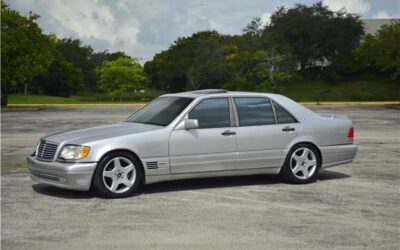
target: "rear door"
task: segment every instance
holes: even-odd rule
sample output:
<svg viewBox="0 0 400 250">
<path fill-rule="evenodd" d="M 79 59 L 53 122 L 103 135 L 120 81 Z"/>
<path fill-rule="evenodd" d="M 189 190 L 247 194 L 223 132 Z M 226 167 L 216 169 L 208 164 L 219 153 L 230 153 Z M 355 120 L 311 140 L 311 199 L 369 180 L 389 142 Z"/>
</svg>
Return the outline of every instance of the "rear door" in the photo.
<svg viewBox="0 0 400 250">
<path fill-rule="evenodd" d="M 237 130 L 238 168 L 245 169 L 271 167 L 281 167 L 285 156 L 285 149 L 291 140 L 295 138 L 300 129 L 300 125 L 294 117 L 279 105 L 272 102 L 269 98 L 263 97 L 235 97 L 233 98 L 237 112 L 239 123 Z M 277 111 L 275 115 L 274 109 Z"/>
<path fill-rule="evenodd" d="M 170 137 L 170 155 L 171 173 L 190 173 L 210 171 L 215 171 L 233 169 L 236 158 L 236 127 L 233 126 L 232 119 L 232 115 L 230 103 L 228 97 L 218 97 L 214 98 L 208 98 L 201 101 L 189 112 L 187 118 L 192 119 L 197 119 L 199 123 L 199 128 L 187 130 L 183 129 L 173 130 Z"/>
</svg>

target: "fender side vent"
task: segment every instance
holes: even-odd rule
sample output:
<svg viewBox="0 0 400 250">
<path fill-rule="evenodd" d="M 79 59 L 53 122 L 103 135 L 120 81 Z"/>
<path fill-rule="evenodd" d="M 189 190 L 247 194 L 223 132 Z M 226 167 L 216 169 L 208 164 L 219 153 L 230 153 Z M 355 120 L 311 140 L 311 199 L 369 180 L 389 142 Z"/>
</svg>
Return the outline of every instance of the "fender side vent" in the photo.
<svg viewBox="0 0 400 250">
<path fill-rule="evenodd" d="M 158 162 L 148 162 L 146 163 L 147 169 L 158 169 Z"/>
</svg>

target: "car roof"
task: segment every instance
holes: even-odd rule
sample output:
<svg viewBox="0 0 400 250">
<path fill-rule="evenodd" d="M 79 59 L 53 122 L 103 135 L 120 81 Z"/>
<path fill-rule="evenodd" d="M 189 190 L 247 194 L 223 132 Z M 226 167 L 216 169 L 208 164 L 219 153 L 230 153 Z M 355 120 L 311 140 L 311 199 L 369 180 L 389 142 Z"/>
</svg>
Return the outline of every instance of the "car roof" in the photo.
<svg viewBox="0 0 400 250">
<path fill-rule="evenodd" d="M 234 95 L 241 96 L 252 96 L 256 95 L 263 96 L 269 96 L 274 95 L 276 94 L 265 93 L 249 92 L 233 91 L 229 91 L 222 89 L 205 89 L 201 90 L 189 91 L 186 92 L 174 93 L 163 95 L 164 96 L 173 96 L 186 97 L 195 98 L 207 96 L 230 96 Z"/>
</svg>

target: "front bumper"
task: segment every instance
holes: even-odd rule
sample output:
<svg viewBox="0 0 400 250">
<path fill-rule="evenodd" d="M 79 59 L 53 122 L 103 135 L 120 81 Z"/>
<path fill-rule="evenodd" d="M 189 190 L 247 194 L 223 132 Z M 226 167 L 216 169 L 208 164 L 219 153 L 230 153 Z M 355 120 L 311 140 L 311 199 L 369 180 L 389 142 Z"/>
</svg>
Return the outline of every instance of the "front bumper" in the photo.
<svg viewBox="0 0 400 250">
<path fill-rule="evenodd" d="M 37 160 L 35 157 L 31 156 L 27 158 L 29 172 L 31 177 L 33 181 L 67 189 L 78 190 L 86 191 L 90 189 L 91 182 L 93 174 L 97 165 L 97 162 L 87 163 L 66 163 L 54 161 L 49 162 Z"/>
</svg>

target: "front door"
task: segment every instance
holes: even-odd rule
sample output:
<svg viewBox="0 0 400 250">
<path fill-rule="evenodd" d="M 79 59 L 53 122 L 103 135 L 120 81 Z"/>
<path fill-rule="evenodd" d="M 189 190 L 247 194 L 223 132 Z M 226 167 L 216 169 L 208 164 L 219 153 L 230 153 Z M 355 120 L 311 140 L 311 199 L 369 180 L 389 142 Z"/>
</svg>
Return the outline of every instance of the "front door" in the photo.
<svg viewBox="0 0 400 250">
<path fill-rule="evenodd" d="M 228 98 L 208 98 L 199 102 L 188 114 L 188 119 L 197 119 L 199 123 L 199 128 L 187 130 L 183 129 L 173 130 L 171 134 L 169 146 L 170 150 L 170 155 L 171 173 L 192 173 L 210 171 L 216 171 L 233 169 L 235 167 L 236 155 L 236 127 L 231 126 L 231 111 Z"/>
</svg>

